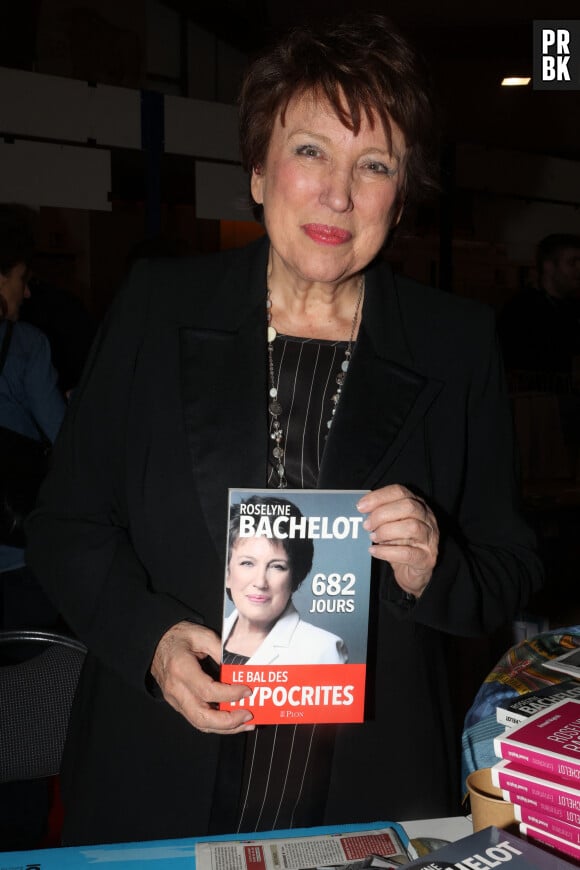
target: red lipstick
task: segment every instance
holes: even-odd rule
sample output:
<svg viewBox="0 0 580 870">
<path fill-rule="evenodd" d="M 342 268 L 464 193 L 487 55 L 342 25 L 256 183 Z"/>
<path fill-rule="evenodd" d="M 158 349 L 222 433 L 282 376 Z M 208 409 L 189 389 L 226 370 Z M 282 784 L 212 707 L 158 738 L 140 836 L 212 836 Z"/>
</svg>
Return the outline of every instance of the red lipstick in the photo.
<svg viewBox="0 0 580 870">
<path fill-rule="evenodd" d="M 314 241 L 320 244 L 331 245 L 340 245 L 349 241 L 352 237 L 351 233 L 338 227 L 319 224 L 306 224 L 301 227 L 307 236 Z"/>
</svg>

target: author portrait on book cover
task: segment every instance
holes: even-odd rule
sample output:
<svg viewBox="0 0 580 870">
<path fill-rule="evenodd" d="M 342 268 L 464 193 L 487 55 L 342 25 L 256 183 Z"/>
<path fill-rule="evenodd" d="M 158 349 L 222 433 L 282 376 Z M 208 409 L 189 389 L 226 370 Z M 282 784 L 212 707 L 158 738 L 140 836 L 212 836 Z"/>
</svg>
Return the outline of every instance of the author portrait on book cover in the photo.
<svg viewBox="0 0 580 870">
<path fill-rule="evenodd" d="M 233 505 L 230 512 L 226 590 L 236 609 L 224 619 L 223 638 L 224 643 L 223 662 L 229 664 L 340 664 L 348 662 L 348 653 L 344 641 L 336 635 L 303 620 L 292 602 L 292 595 L 300 586 L 311 570 L 315 547 L 311 538 L 299 535 L 282 537 L 258 535 L 240 536 L 240 511 L 249 504 L 284 508 L 286 517 L 292 517 L 298 522 L 304 518 L 300 510 L 292 501 L 275 497 L 265 498 L 255 496 L 239 504 Z"/>
</svg>

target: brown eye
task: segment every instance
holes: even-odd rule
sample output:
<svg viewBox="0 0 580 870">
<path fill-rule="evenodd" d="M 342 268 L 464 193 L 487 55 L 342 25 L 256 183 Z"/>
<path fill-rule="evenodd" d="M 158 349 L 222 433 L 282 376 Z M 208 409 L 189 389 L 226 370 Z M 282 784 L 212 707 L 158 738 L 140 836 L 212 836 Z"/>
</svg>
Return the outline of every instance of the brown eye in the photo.
<svg viewBox="0 0 580 870">
<path fill-rule="evenodd" d="M 296 153 L 301 156 L 312 157 L 312 158 L 320 156 L 320 151 L 317 147 L 310 145 L 299 146 L 296 150 Z"/>
<path fill-rule="evenodd" d="M 365 164 L 365 168 L 369 170 L 371 173 L 389 175 L 387 176 L 392 176 L 395 174 L 396 170 L 379 161 L 370 161 Z"/>
</svg>

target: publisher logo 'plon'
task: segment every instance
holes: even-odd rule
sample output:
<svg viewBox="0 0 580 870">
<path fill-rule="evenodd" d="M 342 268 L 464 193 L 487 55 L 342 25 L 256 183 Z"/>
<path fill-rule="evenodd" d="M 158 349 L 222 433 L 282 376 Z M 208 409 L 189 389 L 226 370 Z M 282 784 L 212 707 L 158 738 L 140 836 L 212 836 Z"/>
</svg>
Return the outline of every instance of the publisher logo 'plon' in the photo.
<svg viewBox="0 0 580 870">
<path fill-rule="evenodd" d="M 542 20 L 533 22 L 533 89 L 538 90 L 580 90 L 580 20 Z"/>
</svg>

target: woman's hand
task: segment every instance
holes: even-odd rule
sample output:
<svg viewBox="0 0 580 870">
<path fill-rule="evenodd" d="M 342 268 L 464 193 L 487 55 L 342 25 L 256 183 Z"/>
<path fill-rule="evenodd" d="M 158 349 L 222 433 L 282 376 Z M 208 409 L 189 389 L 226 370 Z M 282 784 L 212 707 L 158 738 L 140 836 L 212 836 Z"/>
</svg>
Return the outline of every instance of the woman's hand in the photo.
<svg viewBox="0 0 580 870">
<path fill-rule="evenodd" d="M 370 552 L 376 558 L 388 561 L 392 566 L 397 583 L 406 592 L 419 598 L 430 580 L 438 555 L 439 533 L 437 522 L 428 505 L 409 490 L 399 485 L 390 485 L 369 493 L 362 497 L 356 507 L 367 516 L 362 526 L 370 532 L 372 544 Z"/>
<path fill-rule="evenodd" d="M 199 730 L 207 733 L 230 734 L 253 730 L 255 726 L 247 724 L 253 719 L 251 713 L 246 709 L 217 710 L 218 702 L 237 701 L 251 695 L 251 690 L 245 685 L 227 685 L 215 680 L 201 669 L 200 661 L 209 656 L 216 662 L 221 661 L 221 644 L 218 635 L 207 627 L 184 621 L 175 625 L 165 633 L 159 642 L 151 666 L 151 673 L 159 686 L 166 701 L 187 719 L 189 723 Z"/>
</svg>

